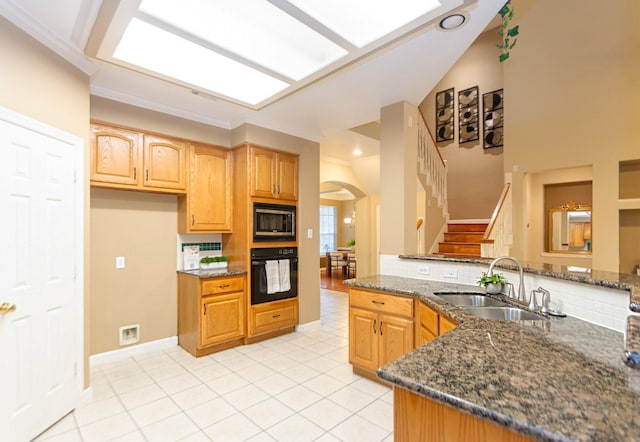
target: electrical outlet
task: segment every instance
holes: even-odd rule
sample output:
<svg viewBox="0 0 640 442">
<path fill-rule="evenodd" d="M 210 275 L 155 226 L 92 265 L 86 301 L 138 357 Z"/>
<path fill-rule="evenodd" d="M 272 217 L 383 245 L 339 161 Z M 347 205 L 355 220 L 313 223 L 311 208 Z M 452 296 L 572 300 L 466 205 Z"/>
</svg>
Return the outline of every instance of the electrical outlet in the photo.
<svg viewBox="0 0 640 442">
<path fill-rule="evenodd" d="M 116 269 L 124 269 L 125 267 L 125 257 L 123 256 L 118 256 L 117 258 L 116 256 L 115 265 Z"/>
<path fill-rule="evenodd" d="M 457 279 L 458 277 L 457 269 L 444 269 L 443 274 L 444 278 Z"/>
<path fill-rule="evenodd" d="M 418 274 L 421 275 L 430 275 L 430 267 L 426 266 L 418 266 Z"/>
<path fill-rule="evenodd" d="M 139 342 L 139 337 L 140 325 L 138 324 L 123 326 L 119 328 L 119 345 L 122 346 L 129 345 Z"/>
</svg>

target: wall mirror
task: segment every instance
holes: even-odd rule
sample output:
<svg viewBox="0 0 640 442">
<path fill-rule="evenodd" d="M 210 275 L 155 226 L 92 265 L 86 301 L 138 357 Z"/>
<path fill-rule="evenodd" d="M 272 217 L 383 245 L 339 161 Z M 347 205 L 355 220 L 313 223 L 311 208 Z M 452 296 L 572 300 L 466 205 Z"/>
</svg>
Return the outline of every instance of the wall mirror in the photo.
<svg viewBox="0 0 640 442">
<path fill-rule="evenodd" d="M 574 202 L 569 202 L 560 206 L 554 207 L 549 210 L 548 225 L 548 251 L 554 253 L 590 254 L 593 246 L 591 230 L 592 222 L 592 211 L 591 206 L 577 204 Z"/>
</svg>

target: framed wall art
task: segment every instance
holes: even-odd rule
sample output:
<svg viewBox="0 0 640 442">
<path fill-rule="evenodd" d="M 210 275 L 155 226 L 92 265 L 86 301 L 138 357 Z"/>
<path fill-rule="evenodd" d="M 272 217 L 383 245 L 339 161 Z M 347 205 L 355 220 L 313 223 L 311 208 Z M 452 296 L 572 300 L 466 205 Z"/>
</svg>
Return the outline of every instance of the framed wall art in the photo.
<svg viewBox="0 0 640 442">
<path fill-rule="evenodd" d="M 436 94 L 436 142 L 450 141 L 454 139 L 454 87 L 446 90 L 441 91 Z"/>
<path fill-rule="evenodd" d="M 459 144 L 475 141 L 479 140 L 479 96 L 478 86 L 473 86 L 458 93 L 459 127 Z"/>
<path fill-rule="evenodd" d="M 493 91 L 483 94 L 483 148 L 486 149 L 503 146 L 504 100 L 503 89 Z"/>
</svg>

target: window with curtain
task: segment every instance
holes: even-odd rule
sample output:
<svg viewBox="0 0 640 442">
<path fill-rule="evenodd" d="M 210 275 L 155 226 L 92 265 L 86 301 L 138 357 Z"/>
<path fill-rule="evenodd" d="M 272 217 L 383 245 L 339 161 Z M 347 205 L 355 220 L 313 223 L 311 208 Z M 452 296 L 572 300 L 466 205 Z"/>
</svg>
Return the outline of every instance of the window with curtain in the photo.
<svg viewBox="0 0 640 442">
<path fill-rule="evenodd" d="M 320 242 L 320 256 L 325 255 L 327 251 L 332 251 L 336 250 L 337 236 L 337 211 L 335 206 L 327 206 L 321 205 L 320 208 L 319 238 Z"/>
</svg>

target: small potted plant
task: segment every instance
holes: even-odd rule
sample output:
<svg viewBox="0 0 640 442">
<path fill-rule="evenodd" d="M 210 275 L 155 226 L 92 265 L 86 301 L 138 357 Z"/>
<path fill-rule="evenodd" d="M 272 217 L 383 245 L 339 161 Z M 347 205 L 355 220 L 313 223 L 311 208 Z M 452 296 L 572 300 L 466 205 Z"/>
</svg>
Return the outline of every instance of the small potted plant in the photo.
<svg viewBox="0 0 640 442">
<path fill-rule="evenodd" d="M 200 269 L 222 269 L 227 268 L 229 260 L 227 256 L 206 256 L 200 259 Z"/>
<path fill-rule="evenodd" d="M 497 294 L 501 292 L 505 283 L 506 283 L 506 279 L 503 274 L 498 273 L 494 273 L 491 275 L 489 275 L 485 272 L 483 272 L 479 280 L 477 281 L 478 285 L 484 287 L 488 293 L 493 294 Z"/>
<path fill-rule="evenodd" d="M 356 243 L 355 239 L 351 239 L 347 241 L 346 242 L 346 246 L 349 247 L 354 247 Z"/>
</svg>

